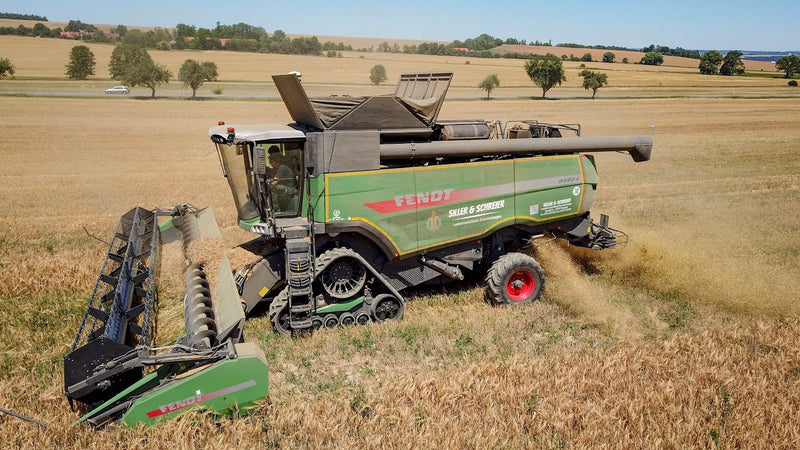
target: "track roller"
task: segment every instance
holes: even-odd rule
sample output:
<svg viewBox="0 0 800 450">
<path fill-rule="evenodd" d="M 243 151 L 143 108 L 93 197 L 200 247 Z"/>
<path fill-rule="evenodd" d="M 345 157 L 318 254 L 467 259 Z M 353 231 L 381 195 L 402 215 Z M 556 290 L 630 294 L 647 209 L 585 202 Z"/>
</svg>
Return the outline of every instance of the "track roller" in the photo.
<svg viewBox="0 0 800 450">
<path fill-rule="evenodd" d="M 324 317 L 323 322 L 324 327 L 328 328 L 332 328 L 337 326 L 339 324 L 339 320 L 337 316 L 333 314 L 329 314 Z"/>
<path fill-rule="evenodd" d="M 342 326 L 349 326 L 354 324 L 355 322 L 355 318 L 353 314 L 348 312 L 344 313 L 339 316 L 339 324 Z"/>
</svg>

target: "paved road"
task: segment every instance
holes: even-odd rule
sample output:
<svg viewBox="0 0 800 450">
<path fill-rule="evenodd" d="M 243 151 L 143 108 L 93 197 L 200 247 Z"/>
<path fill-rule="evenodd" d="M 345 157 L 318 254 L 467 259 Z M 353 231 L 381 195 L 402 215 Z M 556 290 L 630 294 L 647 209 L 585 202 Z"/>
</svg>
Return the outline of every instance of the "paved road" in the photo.
<svg viewBox="0 0 800 450">
<path fill-rule="evenodd" d="M 28 92 L 0 91 L 0 95 L 17 96 L 54 97 L 83 97 L 90 98 L 94 97 L 117 98 L 150 98 L 150 95 L 111 95 L 103 93 L 85 92 Z M 253 98 L 276 99 L 280 99 L 280 96 L 276 94 L 269 94 L 261 95 L 255 94 L 227 95 L 224 94 L 220 95 L 197 95 L 197 98 L 211 99 L 216 98 L 224 98 L 228 99 L 243 98 L 251 99 Z M 157 93 L 156 98 L 191 98 L 185 94 L 164 93 Z"/>
<path fill-rule="evenodd" d="M 694 94 L 678 95 L 641 94 L 619 95 L 598 95 L 597 99 L 655 98 L 750 98 L 754 99 L 763 98 L 800 98 L 800 93 L 796 94 Z M 113 98 L 132 98 L 145 99 L 151 97 L 147 95 L 109 95 L 104 93 L 84 92 L 28 92 L 0 91 L 0 95 L 11 96 L 58 97 L 72 98 L 77 97 L 94 98 L 98 97 Z M 219 95 L 196 95 L 197 99 L 264 99 L 271 100 L 280 99 L 279 94 L 221 94 Z M 548 94 L 547 99 L 587 99 L 589 96 L 583 96 Z M 491 99 L 518 99 L 541 98 L 540 96 L 494 95 Z M 448 99 L 485 99 L 485 95 L 447 95 Z M 185 94 L 167 93 L 157 93 L 156 98 L 191 98 Z"/>
</svg>

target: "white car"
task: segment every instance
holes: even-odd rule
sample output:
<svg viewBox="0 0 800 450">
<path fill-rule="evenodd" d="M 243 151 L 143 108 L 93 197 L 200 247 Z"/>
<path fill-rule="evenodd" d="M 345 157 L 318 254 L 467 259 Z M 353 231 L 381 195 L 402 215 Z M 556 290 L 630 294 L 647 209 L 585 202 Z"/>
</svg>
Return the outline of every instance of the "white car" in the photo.
<svg viewBox="0 0 800 450">
<path fill-rule="evenodd" d="M 129 88 L 126 86 L 116 86 L 105 90 L 106 95 L 107 94 L 129 94 Z"/>
</svg>

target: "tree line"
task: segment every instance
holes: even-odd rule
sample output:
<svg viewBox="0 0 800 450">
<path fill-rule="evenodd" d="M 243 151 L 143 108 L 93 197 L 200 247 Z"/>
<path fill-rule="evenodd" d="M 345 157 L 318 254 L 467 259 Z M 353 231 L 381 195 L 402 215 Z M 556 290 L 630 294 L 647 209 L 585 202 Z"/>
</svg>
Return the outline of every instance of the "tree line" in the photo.
<svg viewBox="0 0 800 450">
<path fill-rule="evenodd" d="M 34 20 L 47 22 L 48 21 L 47 17 L 30 14 L 5 13 L 4 13 L 0 13 L 0 19 L 26 20 Z"/>
<path fill-rule="evenodd" d="M 290 54 L 320 55 L 325 51 L 348 51 L 353 50 L 351 46 L 342 43 L 320 42 L 317 37 L 300 37 L 291 39 L 280 29 L 271 34 L 262 28 L 243 23 L 231 25 L 218 24 L 214 29 L 200 28 L 185 24 L 178 24 L 173 31 L 158 27 L 145 31 L 134 29 L 130 30 L 122 24 L 112 28 L 108 34 L 91 24 L 87 24 L 77 20 L 71 20 L 66 27 L 52 29 L 41 23 L 37 23 L 32 27 L 21 25 L 14 27 L 0 27 L 0 35 L 11 35 L 62 38 L 62 32 L 72 32 L 77 34 L 67 38 L 81 40 L 86 42 L 130 44 L 143 48 L 164 50 L 177 49 L 219 50 L 223 48 L 232 51 Z"/>
<path fill-rule="evenodd" d="M 327 41 L 322 44 L 316 36 L 289 38 L 280 28 L 270 35 L 264 28 L 244 23 L 228 25 L 218 22 L 214 28 L 204 28 L 182 23 L 177 24 L 172 31 L 157 27 L 147 31 L 135 29 L 128 30 L 126 26 L 120 25 L 105 33 L 94 26 L 72 19 L 63 30 L 59 28 L 51 29 L 39 22 L 32 27 L 21 25 L 14 27 L 0 27 L 0 34 L 46 37 L 61 37 L 61 31 L 80 33 L 75 38 L 91 42 L 132 44 L 143 48 L 164 50 L 177 49 L 219 50 L 224 49 L 232 51 L 291 54 L 320 55 L 327 51 L 330 56 L 339 51 L 376 51 L 373 47 L 354 49 L 349 45 Z M 553 46 L 551 42 L 530 42 L 514 38 L 503 39 L 484 33 L 474 37 L 448 43 L 424 42 L 418 45 L 391 45 L 386 41 L 378 45 L 377 52 L 419 54 L 446 56 L 466 56 L 481 58 L 506 58 L 527 59 L 531 56 L 525 53 L 499 52 L 495 49 L 504 44 L 540 46 Z M 646 54 L 672 55 L 700 59 L 699 51 L 652 44 L 641 49 Z M 636 51 L 640 50 L 614 46 L 586 45 L 571 43 L 558 43 L 554 47 L 563 47 Z"/>
</svg>

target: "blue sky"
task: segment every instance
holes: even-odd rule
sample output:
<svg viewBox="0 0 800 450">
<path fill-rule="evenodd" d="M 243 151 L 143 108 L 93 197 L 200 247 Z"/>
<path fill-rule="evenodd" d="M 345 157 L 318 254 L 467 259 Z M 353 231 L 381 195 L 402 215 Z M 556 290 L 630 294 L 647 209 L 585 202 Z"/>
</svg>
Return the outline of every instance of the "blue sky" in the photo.
<svg viewBox="0 0 800 450">
<path fill-rule="evenodd" d="M 265 28 L 269 32 L 279 29 L 291 34 L 367 37 L 445 41 L 460 40 L 486 33 L 504 39 L 510 37 L 532 41 L 594 45 L 613 45 L 636 48 L 654 44 L 693 49 L 789 51 L 800 49 L 799 19 L 800 5 L 798 1 L 703 0 L 595 2 L 574 0 L 546 2 L 491 0 L 482 2 L 460 1 L 424 1 L 420 0 L 386 1 L 305 0 L 301 1 L 189 0 L 134 1 L 44 0 L 36 1 L 0 0 L 0 12 L 43 15 L 52 21 L 80 20 L 86 23 L 172 27 L 179 22 L 211 29 L 218 22 L 228 24 L 243 22 Z"/>
</svg>

